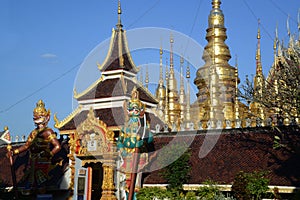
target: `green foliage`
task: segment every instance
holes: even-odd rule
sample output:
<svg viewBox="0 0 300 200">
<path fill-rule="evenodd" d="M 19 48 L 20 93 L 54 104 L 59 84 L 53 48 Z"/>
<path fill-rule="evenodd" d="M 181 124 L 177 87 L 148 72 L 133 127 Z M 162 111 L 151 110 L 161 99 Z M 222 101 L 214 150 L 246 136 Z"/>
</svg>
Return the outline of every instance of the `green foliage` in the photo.
<svg viewBox="0 0 300 200">
<path fill-rule="evenodd" d="M 202 187 L 198 189 L 197 193 L 200 198 L 201 199 L 212 200 L 216 199 L 214 198 L 221 193 L 218 188 L 217 188 L 215 183 L 212 181 L 206 181 L 202 184 L 207 185 L 207 186 Z"/>
<path fill-rule="evenodd" d="M 239 172 L 236 176 L 234 182 L 232 186 L 232 191 L 235 197 L 240 200 L 257 199 L 261 199 L 261 197 L 267 193 L 268 189 L 269 179 L 265 178 L 266 174 L 266 172 L 255 172 L 251 173 Z"/>
<path fill-rule="evenodd" d="M 182 191 L 182 185 L 188 181 L 191 168 L 189 164 L 189 160 L 191 155 L 191 153 L 190 149 L 188 149 L 187 145 L 183 143 L 178 143 L 176 144 L 168 145 L 166 152 L 162 155 L 158 157 L 158 162 L 164 164 L 162 165 L 167 165 L 167 167 L 165 167 L 161 173 L 163 177 L 168 183 L 168 189 L 173 189 L 177 190 Z M 179 158 L 178 159 L 174 161 L 171 159 L 177 158 L 175 157 Z"/>
<path fill-rule="evenodd" d="M 197 197 L 195 192 L 193 191 L 188 191 L 185 196 L 185 199 L 188 200 L 197 200 Z"/>
<path fill-rule="evenodd" d="M 147 187 L 145 188 L 141 188 L 137 194 L 137 199 L 142 200 L 149 200 L 155 198 L 155 197 L 159 199 L 170 198 L 173 196 L 171 192 L 165 189 L 164 189 L 157 187 L 151 187 L 147 188 Z"/>
<path fill-rule="evenodd" d="M 206 185 L 206 186 L 199 188 L 197 192 L 197 196 L 202 200 L 234 200 L 234 198 L 230 197 L 225 197 L 222 193 L 218 188 L 216 185 L 218 184 L 212 181 L 208 180 L 209 181 L 206 181 L 202 184 Z"/>
<path fill-rule="evenodd" d="M 168 189 L 168 190 L 156 187 L 142 188 L 137 194 L 137 199 L 140 200 L 150 200 L 156 198 L 160 200 L 166 199 L 171 200 L 235 200 L 234 198 L 230 197 L 226 197 L 219 191 L 215 185 L 211 184 L 207 186 L 202 188 L 197 191 L 191 191 L 185 192 L 187 191 L 178 190 L 174 188 L 172 189 Z"/>
</svg>

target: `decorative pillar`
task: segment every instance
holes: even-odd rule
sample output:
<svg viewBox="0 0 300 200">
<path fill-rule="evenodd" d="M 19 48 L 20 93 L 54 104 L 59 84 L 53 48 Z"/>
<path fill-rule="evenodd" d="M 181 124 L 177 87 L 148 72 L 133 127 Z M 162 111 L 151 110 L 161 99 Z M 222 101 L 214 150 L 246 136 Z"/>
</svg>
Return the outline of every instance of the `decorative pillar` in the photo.
<svg viewBox="0 0 300 200">
<path fill-rule="evenodd" d="M 103 166 L 103 176 L 102 191 L 102 195 L 101 200 L 117 200 L 117 198 L 115 195 L 116 187 L 115 189 L 114 180 L 114 169 L 115 165 L 111 163 L 103 163 L 102 168 Z"/>
</svg>

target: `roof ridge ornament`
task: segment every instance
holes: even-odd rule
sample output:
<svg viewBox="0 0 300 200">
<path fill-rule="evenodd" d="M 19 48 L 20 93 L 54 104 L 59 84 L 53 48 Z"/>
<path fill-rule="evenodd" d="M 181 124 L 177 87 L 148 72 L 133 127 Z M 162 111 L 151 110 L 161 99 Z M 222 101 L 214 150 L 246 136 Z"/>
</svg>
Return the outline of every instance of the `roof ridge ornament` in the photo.
<svg viewBox="0 0 300 200">
<path fill-rule="evenodd" d="M 116 26 L 118 30 L 122 30 L 123 24 L 122 26 L 121 19 L 122 9 L 121 8 L 121 4 L 120 0 L 118 0 L 118 22 Z"/>
</svg>

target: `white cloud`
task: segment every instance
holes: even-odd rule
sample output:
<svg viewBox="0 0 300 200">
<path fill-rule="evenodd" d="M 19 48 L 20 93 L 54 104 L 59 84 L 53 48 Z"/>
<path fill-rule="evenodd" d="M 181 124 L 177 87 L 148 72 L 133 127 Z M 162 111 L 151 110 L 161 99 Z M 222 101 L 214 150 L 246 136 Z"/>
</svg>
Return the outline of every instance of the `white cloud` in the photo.
<svg viewBox="0 0 300 200">
<path fill-rule="evenodd" d="M 42 54 L 40 57 L 48 59 L 57 58 L 57 55 L 49 53 L 44 53 L 46 54 Z"/>
</svg>

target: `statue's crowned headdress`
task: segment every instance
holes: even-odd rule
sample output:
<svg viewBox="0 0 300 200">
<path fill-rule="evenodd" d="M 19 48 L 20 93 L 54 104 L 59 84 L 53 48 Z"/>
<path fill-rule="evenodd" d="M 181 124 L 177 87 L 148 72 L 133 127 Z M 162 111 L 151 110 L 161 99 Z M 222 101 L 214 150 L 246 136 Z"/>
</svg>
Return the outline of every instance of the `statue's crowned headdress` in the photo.
<svg viewBox="0 0 300 200">
<path fill-rule="evenodd" d="M 139 93 L 136 87 L 134 87 L 131 93 L 131 98 L 129 103 L 129 107 L 134 107 L 134 106 L 140 109 L 144 109 L 145 107 L 145 105 L 140 101 L 139 97 Z"/>
<path fill-rule="evenodd" d="M 50 116 L 50 112 L 49 108 L 48 111 L 46 110 L 44 102 L 41 100 L 39 100 L 36 104 L 36 108 L 34 108 L 33 113 L 34 116 Z"/>
</svg>

